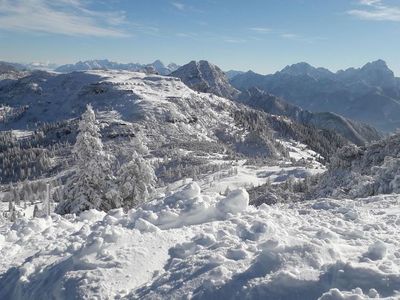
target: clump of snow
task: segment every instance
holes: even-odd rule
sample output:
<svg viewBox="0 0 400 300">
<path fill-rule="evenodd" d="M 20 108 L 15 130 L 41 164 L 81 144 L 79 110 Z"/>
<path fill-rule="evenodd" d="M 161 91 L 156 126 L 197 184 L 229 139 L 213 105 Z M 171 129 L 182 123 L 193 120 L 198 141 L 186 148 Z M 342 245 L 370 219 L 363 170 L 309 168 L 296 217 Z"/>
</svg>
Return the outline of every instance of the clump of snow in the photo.
<svg viewBox="0 0 400 300">
<path fill-rule="evenodd" d="M 387 249 L 387 247 L 385 243 L 381 241 L 376 241 L 376 242 L 369 246 L 368 251 L 364 256 L 372 260 L 379 260 L 383 259 L 386 253 Z"/>
<path fill-rule="evenodd" d="M 249 204 L 249 195 L 245 189 L 238 189 L 229 193 L 225 199 L 223 199 L 218 203 L 217 207 L 221 213 L 230 213 L 235 214 L 245 210 Z"/>
<path fill-rule="evenodd" d="M 243 189 L 236 189 L 224 196 L 217 194 L 204 194 L 196 182 L 192 182 L 163 197 L 126 212 L 121 209 L 112 210 L 107 213 L 90 210 L 78 215 L 61 216 L 54 214 L 47 217 L 31 219 L 24 218 L 12 223 L 1 223 L 0 231 L 0 299 L 115 299 L 188 299 L 324 299 L 398 299 L 400 287 L 400 242 L 398 238 L 400 205 L 400 195 L 385 195 L 353 200 L 318 199 L 307 202 L 256 207 L 248 206 L 248 193 Z"/>
<path fill-rule="evenodd" d="M 200 189 L 199 185 L 195 182 L 192 183 L 186 186 L 181 190 L 175 193 L 173 199 L 177 200 L 181 200 L 190 199 L 200 196 Z"/>
<path fill-rule="evenodd" d="M 349 292 L 343 292 L 337 289 L 332 289 L 319 298 L 318 300 L 360 300 L 375 299 L 379 298 L 380 300 L 379 293 L 374 289 L 370 289 L 368 293 L 369 294 L 364 294 L 362 290 L 363 289 L 357 288 Z"/>
</svg>

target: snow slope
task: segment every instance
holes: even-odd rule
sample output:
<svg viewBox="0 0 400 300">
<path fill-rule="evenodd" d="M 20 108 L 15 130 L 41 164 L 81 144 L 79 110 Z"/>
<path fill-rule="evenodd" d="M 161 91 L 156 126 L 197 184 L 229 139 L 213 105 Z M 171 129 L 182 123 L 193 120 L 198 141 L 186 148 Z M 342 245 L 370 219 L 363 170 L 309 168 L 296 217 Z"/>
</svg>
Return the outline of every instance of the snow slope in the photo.
<svg viewBox="0 0 400 300">
<path fill-rule="evenodd" d="M 400 251 L 399 231 L 400 195 L 389 195 L 351 200 L 320 199 L 302 203 L 254 207 L 248 206 L 248 193 L 243 189 L 236 189 L 227 196 L 202 193 L 197 183 L 190 183 L 168 195 L 126 213 L 118 209 L 107 213 L 88 211 L 78 216 L 63 217 L 56 215 L 47 218 L 21 219 L 14 224 L 4 223 L 0 227 L 0 299 L 178 299 L 336 299 L 367 299 L 374 298 L 399 299 L 400 281 Z"/>
</svg>

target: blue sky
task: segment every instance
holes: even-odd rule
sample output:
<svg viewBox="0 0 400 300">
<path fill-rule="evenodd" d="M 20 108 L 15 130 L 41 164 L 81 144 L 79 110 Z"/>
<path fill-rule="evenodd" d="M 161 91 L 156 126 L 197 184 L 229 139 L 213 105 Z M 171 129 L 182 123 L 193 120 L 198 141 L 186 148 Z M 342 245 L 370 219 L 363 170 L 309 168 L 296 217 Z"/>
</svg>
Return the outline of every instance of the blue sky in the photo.
<svg viewBox="0 0 400 300">
<path fill-rule="evenodd" d="M 358 67 L 371 60 L 382 59 L 400 76 L 400 0 L 197 0 L 8 0 L 0 0 L 0 60 L 20 62 L 49 61 L 59 64 L 75 62 L 79 60 L 107 58 L 119 62 L 136 62 L 147 63 L 159 59 L 166 63 L 173 62 L 183 64 L 193 60 L 206 59 L 218 65 L 223 69 L 253 70 L 262 73 L 274 72 L 289 64 L 304 61 L 335 70 L 352 66 Z"/>
</svg>

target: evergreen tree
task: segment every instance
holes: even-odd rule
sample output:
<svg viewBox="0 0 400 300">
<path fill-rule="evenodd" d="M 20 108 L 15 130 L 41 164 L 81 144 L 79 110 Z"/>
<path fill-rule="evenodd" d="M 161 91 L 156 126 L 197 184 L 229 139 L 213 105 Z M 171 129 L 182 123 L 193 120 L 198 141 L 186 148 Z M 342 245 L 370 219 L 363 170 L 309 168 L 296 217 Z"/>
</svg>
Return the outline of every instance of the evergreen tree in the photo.
<svg viewBox="0 0 400 300">
<path fill-rule="evenodd" d="M 37 205 L 38 204 L 35 204 L 33 214 L 33 218 L 35 218 L 39 217 L 40 214 L 39 209 Z"/>
<path fill-rule="evenodd" d="M 75 173 L 66 184 L 64 188 L 64 200 L 56 207 L 56 212 L 61 214 L 74 213 L 78 213 L 90 209 L 108 210 L 117 207 L 107 199 L 106 195 L 108 188 L 108 169 L 110 164 L 108 156 L 104 152 L 99 128 L 97 124 L 95 114 L 91 106 L 89 104 L 86 111 L 83 115 L 79 123 L 79 132 L 77 136 L 73 151 L 76 162 L 76 169 Z"/>
<path fill-rule="evenodd" d="M 51 211 L 50 202 L 50 187 L 48 183 L 46 185 L 46 191 L 43 198 L 42 209 L 43 214 L 46 216 L 50 215 Z"/>
<path fill-rule="evenodd" d="M 122 166 L 118 175 L 118 181 L 120 200 L 124 208 L 131 208 L 139 204 L 147 201 L 151 195 L 153 193 L 156 181 L 156 177 L 153 169 L 149 163 L 142 157 L 136 154 L 135 154 L 130 161 Z"/>
</svg>

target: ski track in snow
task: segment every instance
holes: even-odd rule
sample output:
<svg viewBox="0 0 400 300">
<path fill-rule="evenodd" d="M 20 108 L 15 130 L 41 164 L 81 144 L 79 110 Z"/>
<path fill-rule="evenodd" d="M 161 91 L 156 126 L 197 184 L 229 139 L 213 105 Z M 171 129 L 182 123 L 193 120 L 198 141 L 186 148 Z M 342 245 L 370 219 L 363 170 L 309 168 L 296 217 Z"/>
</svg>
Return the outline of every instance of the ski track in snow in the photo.
<svg viewBox="0 0 400 300">
<path fill-rule="evenodd" d="M 78 216 L 62 217 L 54 214 L 47 218 L 21 219 L 13 224 L 3 223 L 0 228 L 0 299 L 114 299 L 118 298 L 135 299 L 313 299 L 333 300 L 340 299 L 368 299 L 372 298 L 399 299 L 400 283 L 400 241 L 398 237 L 400 225 L 400 195 L 385 195 L 353 200 L 322 199 L 301 203 L 254 207 L 248 206 L 248 193 L 243 189 L 234 190 L 227 196 L 203 194 L 196 183 L 191 183 L 172 194 L 124 214 L 122 210 L 107 212 L 87 211 Z"/>
</svg>

